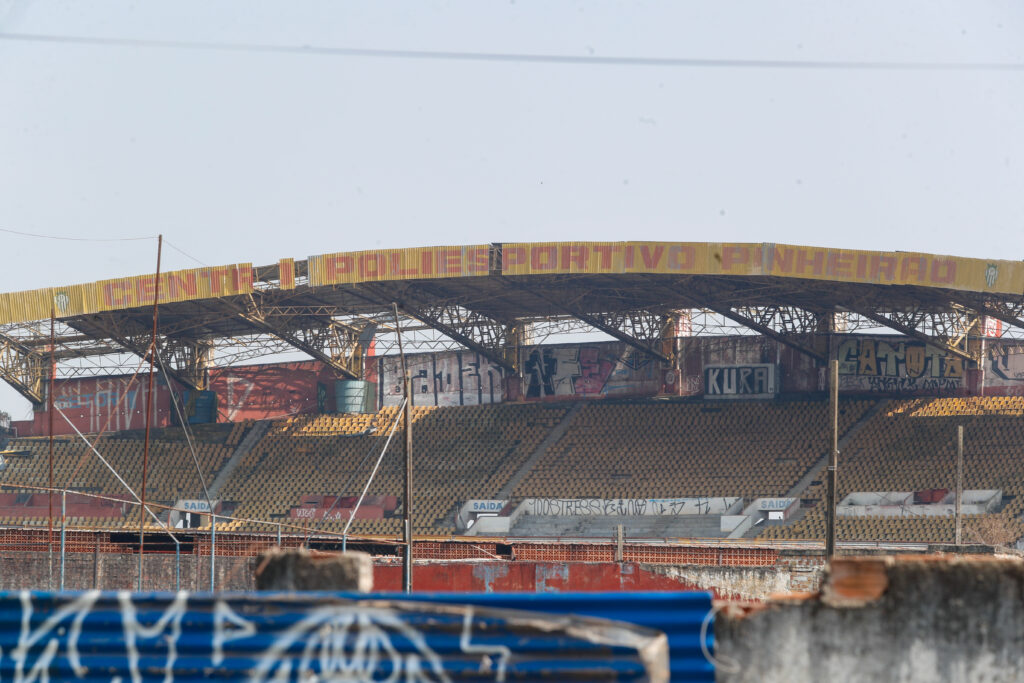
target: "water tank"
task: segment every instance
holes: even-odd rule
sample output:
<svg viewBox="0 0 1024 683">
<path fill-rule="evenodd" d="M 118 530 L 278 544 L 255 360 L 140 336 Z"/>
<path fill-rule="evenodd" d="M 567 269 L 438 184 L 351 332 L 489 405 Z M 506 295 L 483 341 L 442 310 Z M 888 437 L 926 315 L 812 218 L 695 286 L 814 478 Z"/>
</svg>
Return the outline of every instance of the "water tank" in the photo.
<svg viewBox="0 0 1024 683">
<path fill-rule="evenodd" d="M 188 424 L 204 424 L 216 422 L 217 414 L 217 398 L 214 391 L 200 391 L 184 390 L 181 395 L 181 399 L 184 415 Z M 177 411 L 171 411 L 177 423 Z"/>
<path fill-rule="evenodd" d="M 371 382 L 355 380 L 338 380 L 335 387 L 336 407 L 336 413 L 371 413 L 376 412 L 376 384 Z"/>
</svg>

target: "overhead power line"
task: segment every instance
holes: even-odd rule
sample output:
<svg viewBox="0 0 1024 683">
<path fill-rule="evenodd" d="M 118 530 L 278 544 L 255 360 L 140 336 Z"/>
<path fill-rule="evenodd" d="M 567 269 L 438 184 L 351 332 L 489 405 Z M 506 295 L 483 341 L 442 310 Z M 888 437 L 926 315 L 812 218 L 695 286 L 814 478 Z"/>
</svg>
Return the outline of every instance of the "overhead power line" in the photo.
<svg viewBox="0 0 1024 683">
<path fill-rule="evenodd" d="M 27 237 L 65 241 L 90 242 L 114 242 L 155 240 L 157 236 L 96 238 L 90 237 L 75 237 L 43 234 L 0 228 L 0 233 L 4 233 Z M 165 240 L 165 244 L 190 259 L 204 266 L 209 265 L 177 246 Z"/>
<path fill-rule="evenodd" d="M 757 69 L 915 71 L 1024 71 L 1024 62 L 869 61 L 740 59 L 611 56 L 412 50 L 355 48 L 306 45 L 283 45 L 119 38 L 17 33 L 0 33 L 0 40 L 12 42 L 61 44 L 69 45 L 169 49 L 242 53 L 258 53 L 422 60 L 612 66 Z"/>
<path fill-rule="evenodd" d="M 138 241 L 158 239 L 156 236 L 130 237 L 106 238 L 80 237 L 62 236 L 41 234 L 0 228 L 0 232 L 27 237 L 66 241 L 99 242 Z"/>
</svg>

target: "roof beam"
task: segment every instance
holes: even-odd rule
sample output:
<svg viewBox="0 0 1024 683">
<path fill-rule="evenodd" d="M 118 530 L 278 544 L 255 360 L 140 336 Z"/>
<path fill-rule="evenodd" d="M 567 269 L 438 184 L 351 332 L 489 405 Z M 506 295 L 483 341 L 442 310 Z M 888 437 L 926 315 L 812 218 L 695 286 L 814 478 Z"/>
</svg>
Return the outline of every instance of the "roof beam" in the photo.
<svg viewBox="0 0 1024 683">
<path fill-rule="evenodd" d="M 505 354 L 508 333 L 507 326 L 480 313 L 460 306 L 413 301 L 411 293 L 407 291 L 397 295 L 382 291 L 372 286 L 363 285 L 358 291 L 352 291 L 358 296 L 377 305 L 386 305 L 387 301 L 392 301 L 407 314 L 448 337 L 465 347 L 480 354 L 510 373 L 517 373 L 516 364 L 508 359 Z M 470 336 L 474 330 L 478 332 L 486 332 L 490 339 L 490 346 Z M 371 295 L 366 294 L 367 290 L 372 291 Z"/>
<path fill-rule="evenodd" d="M 239 311 L 238 317 L 257 329 L 278 338 L 315 359 L 323 363 L 339 374 L 350 379 L 362 379 L 359 373 L 322 350 L 322 339 L 318 338 L 311 343 L 311 340 L 301 339 L 295 332 L 275 323 L 271 317 L 262 315 L 258 308 Z M 328 322 L 324 327 L 328 328 L 332 325 Z"/>
<path fill-rule="evenodd" d="M 747 327 L 759 333 L 794 349 L 810 357 L 822 365 L 828 361 L 825 356 L 793 339 L 790 335 L 780 333 L 767 326 L 762 324 L 755 320 L 730 309 L 713 305 L 702 305 L 705 307 L 724 317 Z"/>
<path fill-rule="evenodd" d="M 624 313 L 602 313 L 594 314 L 588 313 L 576 306 L 559 301 L 522 283 L 518 283 L 519 287 L 594 328 L 599 330 L 637 350 L 662 362 L 671 363 L 671 359 L 644 341 L 623 331 L 622 327 L 630 318 L 632 311 Z M 663 331 L 663 325 L 657 338 L 652 340 L 655 344 L 659 342 Z"/>
<path fill-rule="evenodd" d="M 44 358 L 38 351 L 29 348 L 13 337 L 0 333 L 0 377 L 21 395 L 35 405 L 39 405 L 44 402 L 43 383 L 46 365 Z"/>
<path fill-rule="evenodd" d="M 963 350 L 921 332 L 912 326 L 876 311 L 866 310 L 862 307 L 855 306 L 851 307 L 845 306 L 848 310 L 859 315 L 924 343 L 940 351 L 954 355 L 966 361 L 975 362 L 976 358 Z"/>
<path fill-rule="evenodd" d="M 1024 329 L 1024 320 L 1020 317 L 1024 312 L 1024 302 L 1019 302 L 1011 305 L 1005 302 L 998 302 L 989 300 L 977 301 L 962 295 L 955 295 L 954 300 L 958 303 L 973 310 L 981 315 L 993 318 L 1020 329 Z"/>
<path fill-rule="evenodd" d="M 691 303 L 696 308 L 704 308 L 755 331 L 763 335 L 798 351 L 813 359 L 820 364 L 827 364 L 827 358 L 817 351 L 799 342 L 790 335 L 783 334 L 763 323 L 732 309 L 730 306 L 720 305 L 705 298 L 699 298 L 690 293 L 675 289 L 675 293 Z"/>
<path fill-rule="evenodd" d="M 87 325 L 96 326 L 104 336 L 126 351 L 138 356 L 143 359 L 148 359 L 151 347 L 151 332 L 141 330 L 137 336 L 129 334 L 118 327 L 112 319 L 108 321 L 103 319 L 99 316 L 93 316 L 86 321 Z M 166 367 L 166 374 L 179 383 L 196 392 L 205 388 L 192 377 L 164 362 L 161 367 Z M 87 334 L 87 330 L 83 329 L 76 320 L 69 320 L 66 324 Z"/>
</svg>

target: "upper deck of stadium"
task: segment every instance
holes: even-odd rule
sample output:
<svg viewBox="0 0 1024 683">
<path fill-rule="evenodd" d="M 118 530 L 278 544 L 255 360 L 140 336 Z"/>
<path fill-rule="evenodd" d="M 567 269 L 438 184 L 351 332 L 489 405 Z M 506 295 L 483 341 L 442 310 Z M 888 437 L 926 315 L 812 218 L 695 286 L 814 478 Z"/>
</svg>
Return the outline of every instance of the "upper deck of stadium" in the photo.
<svg viewBox="0 0 1024 683">
<path fill-rule="evenodd" d="M 622 242 L 555 242 L 547 243 L 505 243 L 333 253 L 257 267 L 244 263 L 160 273 L 159 300 L 167 324 L 177 315 L 192 315 L 254 296 L 293 306 L 334 308 L 349 313 L 373 314 L 404 294 L 427 301 L 456 302 L 501 320 L 564 313 L 562 304 L 569 303 L 591 313 L 627 307 L 690 308 L 703 304 L 804 305 L 815 308 L 843 307 L 851 301 L 882 297 L 893 307 L 908 305 L 948 308 L 951 300 L 1017 302 L 1024 294 L 1024 262 L 979 259 L 910 252 L 863 251 L 764 243 Z M 157 278 L 152 274 L 0 294 L 0 325 L 48 319 L 54 309 L 58 319 L 84 319 L 99 313 L 138 315 L 153 302 Z M 202 331 L 211 334 L 229 334 L 245 327 L 239 321 L 222 320 Z"/>
<path fill-rule="evenodd" d="M 840 331 L 834 315 L 846 315 L 843 330 L 849 332 L 851 315 L 874 327 L 884 326 L 971 362 L 978 355 L 965 340 L 979 335 L 986 319 L 998 320 L 1007 329 L 1024 329 L 1024 262 L 905 252 L 862 251 L 767 243 L 639 242 L 546 242 L 542 243 L 501 243 L 330 253 L 259 266 L 243 263 L 64 285 L 0 295 L 0 376 L 33 402 L 41 400 L 51 315 L 59 322 L 55 356 L 57 362 L 127 352 L 143 355 L 148 348 L 154 296 L 158 299 L 161 346 L 168 351 L 172 376 L 187 386 L 204 389 L 200 372 L 210 349 L 217 348 L 219 363 L 231 362 L 221 349 L 272 339 L 264 355 L 295 349 L 325 363 L 341 377 L 360 378 L 360 361 L 371 341 L 392 321 L 392 303 L 411 321 L 514 372 L 517 361 L 508 350 L 524 343 L 526 326 L 558 320 L 598 330 L 666 362 L 665 339 L 678 335 L 680 312 L 703 311 L 791 346 L 822 362 L 823 350 L 799 340 L 800 335 Z M 237 356 L 250 359 L 265 352 L 249 350 Z M 702 333 L 687 321 L 687 336 Z"/>
</svg>

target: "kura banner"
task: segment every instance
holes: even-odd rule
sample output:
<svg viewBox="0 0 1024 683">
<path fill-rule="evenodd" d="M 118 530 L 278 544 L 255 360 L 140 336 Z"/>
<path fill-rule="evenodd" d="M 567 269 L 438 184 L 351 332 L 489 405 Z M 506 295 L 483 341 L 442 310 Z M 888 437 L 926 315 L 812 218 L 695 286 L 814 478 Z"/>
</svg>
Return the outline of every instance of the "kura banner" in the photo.
<svg viewBox="0 0 1024 683">
<path fill-rule="evenodd" d="M 773 364 L 750 364 L 748 365 L 713 365 L 704 367 L 705 398 L 721 399 L 758 398 L 774 398 L 778 391 L 778 374 L 777 366 Z"/>
</svg>

